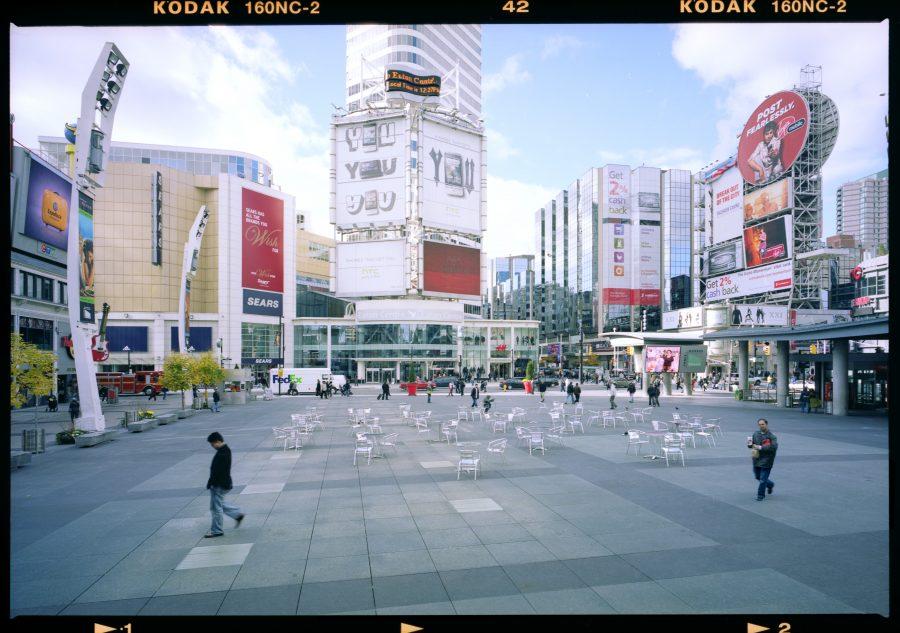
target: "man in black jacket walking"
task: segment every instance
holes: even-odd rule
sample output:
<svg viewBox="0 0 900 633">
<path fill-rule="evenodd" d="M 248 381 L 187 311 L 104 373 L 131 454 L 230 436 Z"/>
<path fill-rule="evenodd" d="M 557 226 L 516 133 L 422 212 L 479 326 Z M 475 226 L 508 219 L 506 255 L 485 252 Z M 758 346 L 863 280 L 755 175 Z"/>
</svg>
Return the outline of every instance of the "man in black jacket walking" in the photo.
<svg viewBox="0 0 900 633">
<path fill-rule="evenodd" d="M 224 536 L 222 521 L 223 512 L 236 521 L 236 528 L 240 525 L 245 516 L 238 507 L 225 503 L 225 496 L 233 487 L 231 475 L 231 450 L 224 442 L 223 436 L 218 432 L 213 432 L 208 436 L 207 440 L 216 451 L 210 467 L 210 476 L 206 487 L 210 492 L 210 509 L 212 517 L 211 527 L 205 538 Z"/>
<path fill-rule="evenodd" d="M 758 501 L 764 500 L 766 492 L 772 495 L 775 483 L 769 477 L 778 448 L 777 437 L 769 431 L 767 420 L 761 417 L 758 421 L 759 430 L 755 432 L 748 442 L 748 446 L 751 450 L 754 475 L 759 482 L 757 496 Z"/>
</svg>

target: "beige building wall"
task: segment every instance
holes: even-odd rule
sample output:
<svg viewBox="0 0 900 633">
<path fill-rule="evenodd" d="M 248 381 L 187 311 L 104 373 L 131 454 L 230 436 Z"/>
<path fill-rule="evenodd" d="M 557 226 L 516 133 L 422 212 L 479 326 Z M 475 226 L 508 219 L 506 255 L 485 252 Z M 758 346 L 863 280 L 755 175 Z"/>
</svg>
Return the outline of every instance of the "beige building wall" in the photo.
<svg viewBox="0 0 900 633">
<path fill-rule="evenodd" d="M 308 276 L 329 281 L 331 275 L 329 261 L 330 253 L 335 246 L 335 242 L 333 238 L 321 235 L 302 229 L 298 229 L 296 243 L 296 275 Z"/>
<path fill-rule="evenodd" d="M 177 312 L 185 242 L 191 226 L 201 205 L 206 204 L 210 212 L 210 220 L 203 237 L 199 270 L 192 285 L 192 312 L 217 312 L 218 242 L 218 200 L 217 179 L 210 176 L 199 176 L 163 166 L 123 163 L 109 163 L 104 188 L 100 189 L 94 207 L 95 257 L 95 290 L 98 303 L 108 302 L 113 312 Z M 162 266 L 151 264 L 152 236 L 152 210 L 151 203 L 152 179 L 158 170 L 162 175 L 163 200 L 162 217 L 163 225 Z"/>
</svg>

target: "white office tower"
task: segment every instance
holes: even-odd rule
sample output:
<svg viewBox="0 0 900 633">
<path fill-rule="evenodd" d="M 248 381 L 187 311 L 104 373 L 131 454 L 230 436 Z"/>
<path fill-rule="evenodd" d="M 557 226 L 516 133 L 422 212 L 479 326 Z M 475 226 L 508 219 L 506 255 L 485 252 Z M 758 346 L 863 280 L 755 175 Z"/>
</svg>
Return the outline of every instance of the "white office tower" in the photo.
<svg viewBox="0 0 900 633">
<path fill-rule="evenodd" d="M 384 105 L 384 68 L 401 66 L 418 75 L 439 75 L 442 79 L 440 105 L 455 109 L 477 121 L 481 116 L 482 106 L 481 71 L 481 25 L 385 25 L 347 25 L 346 82 L 346 104 L 349 112 L 364 110 L 367 106 Z"/>
</svg>

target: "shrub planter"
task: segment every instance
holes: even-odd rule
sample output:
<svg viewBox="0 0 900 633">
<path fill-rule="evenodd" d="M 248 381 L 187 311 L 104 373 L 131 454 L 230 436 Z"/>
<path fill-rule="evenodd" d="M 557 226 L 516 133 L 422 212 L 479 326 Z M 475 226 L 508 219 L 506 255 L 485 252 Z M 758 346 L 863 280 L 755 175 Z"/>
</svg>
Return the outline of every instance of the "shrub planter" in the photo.
<svg viewBox="0 0 900 633">
<path fill-rule="evenodd" d="M 407 387 L 407 391 L 409 396 L 416 396 L 417 394 L 417 386 L 414 384 L 408 384 Z"/>
</svg>

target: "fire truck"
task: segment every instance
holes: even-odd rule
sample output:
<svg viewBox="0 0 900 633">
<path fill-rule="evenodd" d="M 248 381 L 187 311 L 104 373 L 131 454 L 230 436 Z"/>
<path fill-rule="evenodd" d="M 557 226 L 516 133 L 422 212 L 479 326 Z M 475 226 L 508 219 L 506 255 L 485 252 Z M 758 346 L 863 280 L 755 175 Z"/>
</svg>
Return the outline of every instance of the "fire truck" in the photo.
<svg viewBox="0 0 900 633">
<path fill-rule="evenodd" d="M 138 371 L 131 374 L 126 374 L 119 372 L 98 372 L 96 375 L 98 387 L 114 388 L 120 394 L 138 394 L 149 395 L 153 391 L 159 392 L 161 388 L 159 382 L 162 376 L 162 371 Z"/>
</svg>

